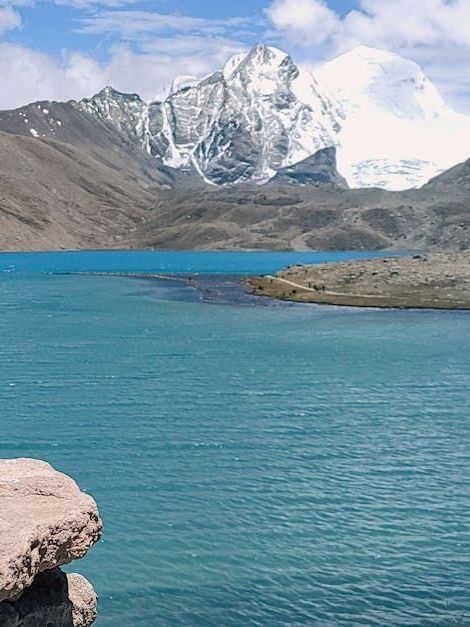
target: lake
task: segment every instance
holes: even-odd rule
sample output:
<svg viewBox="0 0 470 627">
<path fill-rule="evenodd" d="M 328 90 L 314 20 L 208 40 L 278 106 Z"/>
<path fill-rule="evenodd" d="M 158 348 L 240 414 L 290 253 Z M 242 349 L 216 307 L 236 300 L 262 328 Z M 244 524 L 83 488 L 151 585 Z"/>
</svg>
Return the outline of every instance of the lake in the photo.
<svg viewBox="0 0 470 627">
<path fill-rule="evenodd" d="M 465 625 L 470 613 L 470 312 L 367 310 L 281 303 L 244 295 L 236 275 L 276 271 L 287 264 L 371 256 L 367 253 L 100 253 L 0 254 L 0 457 L 40 457 L 70 475 L 96 499 L 105 524 L 103 540 L 70 569 L 87 576 L 100 596 L 98 627 L 158 626 L 319 625 Z M 198 275 L 193 283 L 112 276 L 122 271 Z M 99 271 L 104 275 L 67 274 Z"/>
</svg>

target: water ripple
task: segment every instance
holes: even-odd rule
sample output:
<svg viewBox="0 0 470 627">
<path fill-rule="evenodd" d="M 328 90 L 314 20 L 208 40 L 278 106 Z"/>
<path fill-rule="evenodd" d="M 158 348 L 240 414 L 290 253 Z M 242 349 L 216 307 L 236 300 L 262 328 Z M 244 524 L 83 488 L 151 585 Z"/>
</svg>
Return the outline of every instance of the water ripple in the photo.
<svg viewBox="0 0 470 627">
<path fill-rule="evenodd" d="M 219 306 L 170 298 L 171 290 L 145 286 L 145 297 L 133 281 L 100 277 L 9 275 L 0 281 L 0 360 L 1 456 L 40 456 L 72 475 L 98 499 L 106 527 L 105 539 L 77 568 L 91 579 L 101 596 L 99 626 L 164 625 L 465 625 L 470 614 L 470 428 L 470 316 L 425 312 L 326 311 L 322 309 Z"/>
</svg>

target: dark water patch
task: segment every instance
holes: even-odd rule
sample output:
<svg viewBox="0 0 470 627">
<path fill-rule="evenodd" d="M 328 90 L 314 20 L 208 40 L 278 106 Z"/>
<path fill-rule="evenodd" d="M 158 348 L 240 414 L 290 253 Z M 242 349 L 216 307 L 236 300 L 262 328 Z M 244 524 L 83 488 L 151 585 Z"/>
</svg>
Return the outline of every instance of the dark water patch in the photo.
<svg viewBox="0 0 470 627">
<path fill-rule="evenodd" d="M 137 281 L 142 285 L 152 285 L 158 288 L 160 294 L 164 291 L 169 298 L 184 302 L 203 302 L 209 304 L 241 306 L 281 307 L 286 308 L 296 306 L 296 304 L 278 300 L 265 298 L 252 293 L 246 281 L 246 276 L 215 274 L 198 274 L 183 276 L 137 276 L 127 275 L 127 278 Z M 145 290 L 148 296 L 152 295 L 152 290 Z"/>
</svg>

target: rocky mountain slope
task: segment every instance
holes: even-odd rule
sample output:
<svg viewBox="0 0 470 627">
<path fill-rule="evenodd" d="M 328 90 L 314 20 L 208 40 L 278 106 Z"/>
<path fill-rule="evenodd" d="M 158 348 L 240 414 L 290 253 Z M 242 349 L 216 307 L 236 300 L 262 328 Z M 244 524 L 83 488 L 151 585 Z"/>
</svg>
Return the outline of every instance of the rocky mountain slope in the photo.
<svg viewBox="0 0 470 627">
<path fill-rule="evenodd" d="M 71 145 L 51 140 L 42 140 L 0 132 L 0 250 L 38 250 L 68 248 L 90 248 L 119 246 L 137 224 L 146 218 L 154 201 L 154 192 L 144 186 L 134 175 L 94 158 Z"/>
<path fill-rule="evenodd" d="M 329 147 L 320 150 L 310 157 L 291 166 L 279 169 L 275 176 L 271 179 L 271 183 L 297 185 L 329 185 L 333 188 L 346 189 L 348 186 L 346 180 L 338 172 L 337 168 L 336 149 Z"/>
<path fill-rule="evenodd" d="M 145 187 L 156 185 L 169 185 L 173 179 L 171 171 L 138 147 L 128 133 L 122 133 L 115 123 L 110 124 L 96 116 L 89 115 L 76 106 L 74 102 L 64 103 L 45 101 L 30 104 L 15 110 L 7 111 L 0 111 L 0 131 L 11 134 L 20 135 L 35 139 L 56 141 L 71 145 L 103 165 L 120 173 L 124 183 L 129 178 Z"/>
<path fill-rule="evenodd" d="M 409 249 L 435 247 L 468 248 L 470 244 L 470 161 L 441 175 L 419 190 L 388 192 L 378 189 L 351 190 L 344 187 L 343 180 L 334 168 L 334 159 L 328 149 L 301 163 L 281 171 L 272 181 L 263 186 L 249 184 L 227 187 L 208 186 L 195 174 L 169 171 L 165 184 L 153 185 L 149 179 L 139 180 L 135 173 L 105 164 L 84 151 L 70 144 L 51 140 L 0 133 L 0 250 L 29 250 L 97 248 L 252 249 Z"/>
<path fill-rule="evenodd" d="M 181 186 L 191 179 L 191 174 L 169 169 L 141 150 L 114 126 L 81 111 L 72 103 L 37 102 L 13 111 L 0 111 L 0 250 L 22 249 L 35 250 L 70 248 L 124 247 L 129 236 L 137 224 L 148 219 L 160 189 L 169 189 L 175 185 Z"/>
<path fill-rule="evenodd" d="M 467 195 L 470 191 L 470 158 L 465 161 L 455 166 L 439 176 L 431 179 L 424 189 L 438 190 L 448 187 L 449 194 L 452 190 L 457 194 L 465 189 Z"/>
<path fill-rule="evenodd" d="M 408 250 L 434 248 L 466 249 L 470 247 L 470 184 L 461 181 L 464 165 L 440 176 L 422 189 L 402 192 L 389 192 L 378 189 L 351 190 L 323 184 L 294 185 L 274 180 L 261 187 L 251 184 L 228 188 L 207 187 L 191 190 L 161 191 L 153 217 L 143 225 L 138 225 L 131 237 L 131 246 L 184 249 L 189 248 L 304 250 L 332 250 L 385 249 Z"/>
</svg>

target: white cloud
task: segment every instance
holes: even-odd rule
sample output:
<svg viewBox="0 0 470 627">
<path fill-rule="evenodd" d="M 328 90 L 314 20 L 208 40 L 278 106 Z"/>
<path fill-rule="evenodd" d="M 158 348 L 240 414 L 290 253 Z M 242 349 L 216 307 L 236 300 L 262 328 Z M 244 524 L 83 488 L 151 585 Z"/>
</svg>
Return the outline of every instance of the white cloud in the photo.
<svg viewBox="0 0 470 627">
<path fill-rule="evenodd" d="M 266 12 L 269 18 L 278 29 L 297 42 L 301 41 L 309 45 L 322 43 L 335 34 L 340 26 L 340 20 L 336 13 L 329 8 L 322 0 L 275 0 Z"/>
<path fill-rule="evenodd" d="M 254 35 L 246 30 L 260 26 L 255 21 L 244 18 L 210 19 L 126 9 L 108 10 L 107 7 L 129 4 L 135 0 L 54 0 L 80 8 L 86 8 L 91 12 L 81 20 L 80 32 L 102 36 L 102 42 L 119 41 L 109 51 L 107 62 L 98 62 L 86 53 L 65 53 L 60 60 L 23 46 L 0 43 L 0 75 L 2 79 L 0 107 L 18 106 L 37 99 L 52 99 L 63 100 L 90 95 L 108 83 L 123 91 L 138 92 L 144 98 L 162 97 L 177 74 L 203 76 L 221 67 L 230 55 L 247 48 L 246 39 L 253 41 Z M 273 28 L 269 38 L 295 54 L 298 60 L 308 63 L 332 56 L 361 43 L 392 50 L 418 61 L 450 102 L 462 110 L 470 110 L 470 0 L 358 0 L 358 8 L 342 17 L 330 8 L 326 0 L 272 0 L 267 15 Z M 0 0 L 0 34 L 21 26 L 21 17 L 13 7 Z M 16 0 L 15 5 L 28 3 L 32 0 Z"/>
<path fill-rule="evenodd" d="M 56 3 L 64 3 L 78 7 L 88 7 L 88 16 L 81 19 L 81 33 L 109 36 L 108 42 L 116 41 L 107 49 L 107 61 L 99 62 L 90 55 L 83 52 L 64 51 L 60 59 L 23 45 L 0 42 L 0 75 L 3 79 L 0 94 L 0 108 L 13 108 L 39 99 L 60 100 L 76 99 L 92 95 L 108 84 L 121 91 L 138 93 L 146 100 L 161 98 L 166 95 L 174 79 L 179 75 L 202 77 L 221 67 L 230 56 L 247 48 L 232 35 L 247 26 L 245 18 L 230 18 L 226 20 L 208 19 L 135 10 L 90 8 L 94 0 L 55 0 Z M 0 34 L 21 24 L 20 16 L 0 0 Z M 96 4 L 107 5 L 127 3 L 133 0 L 96 0 Z M 23 3 L 32 0 L 14 0 Z"/>
<path fill-rule="evenodd" d="M 437 81 L 440 88 L 461 108 L 470 110 L 470 104 L 467 100 L 468 90 L 463 93 L 460 87 L 467 82 L 470 71 L 470 0 L 358 0 L 358 7 L 341 17 L 322 0 L 273 0 L 267 14 L 279 37 L 283 39 L 286 45 L 302 46 L 305 54 L 313 56 L 319 52 L 313 46 L 323 44 L 322 53 L 332 55 L 345 51 L 358 44 L 366 44 L 404 54 L 422 64 L 431 77 Z"/>
<path fill-rule="evenodd" d="M 83 19 L 79 32 L 91 34 L 104 34 L 111 33 L 125 38 L 132 39 L 144 35 L 149 35 L 168 32 L 168 31 L 187 34 L 194 33 L 205 35 L 226 33 L 246 24 L 249 20 L 234 17 L 223 20 L 201 18 L 175 14 L 163 14 L 156 12 L 133 10 L 107 11 L 105 9 Z"/>
<path fill-rule="evenodd" d="M 121 44 L 114 47 L 109 62 L 101 67 L 101 72 L 105 77 L 106 84 L 110 84 L 119 90 L 127 92 L 137 92 L 145 100 L 161 99 L 167 94 L 173 80 L 180 75 L 189 75 L 202 77 L 219 68 L 227 59 L 230 55 L 241 50 L 241 45 L 224 38 L 199 37 L 195 36 L 180 36 L 168 38 L 162 37 L 155 41 L 147 42 L 139 53 L 134 52 L 128 44 Z"/>
<path fill-rule="evenodd" d="M 8 6 L 0 7 L 0 35 L 2 35 L 6 32 L 20 27 L 22 23 L 21 17 L 12 7 Z"/>
<path fill-rule="evenodd" d="M 333 40 L 340 47 L 348 47 L 352 44 L 366 43 L 370 45 L 379 44 L 387 46 L 426 45 L 450 41 L 458 45 L 470 45 L 470 0 L 424 0 L 396 0 L 359 0 L 358 7 L 341 17 L 322 0 L 274 0 L 266 13 L 274 25 L 278 30 L 293 38 L 301 36 L 304 41 L 316 41 L 320 37 Z"/>
<path fill-rule="evenodd" d="M 0 75 L 2 79 L 2 89 L 0 93 L 0 108 L 14 108 L 36 100 L 61 100 L 76 99 L 92 95 L 108 84 L 121 91 L 138 93 L 146 100 L 161 98 L 166 94 L 174 78 L 179 75 L 204 76 L 222 65 L 230 55 L 243 49 L 242 45 L 222 37 L 181 36 L 168 38 L 160 37 L 157 41 L 147 42 L 139 53 L 134 52 L 128 44 L 123 43 L 112 47 L 107 63 L 99 63 L 90 56 L 80 53 L 65 55 L 59 60 L 26 47 L 4 43 L 0 45 Z"/>
<path fill-rule="evenodd" d="M 344 46 L 353 43 L 366 43 L 393 46 L 426 45 L 435 45 L 441 42 L 452 42 L 456 45 L 470 45 L 470 3 L 466 0 L 427 0 L 424 9 L 422 0 L 361 0 L 358 10 L 351 11 L 342 21 L 342 27 L 336 36 L 344 41 Z"/>
<path fill-rule="evenodd" d="M 62 64 L 56 62 L 44 54 L 21 46 L 4 43 L 0 45 L 0 75 L 2 79 L 2 89 L 0 93 L 0 108 L 11 108 L 22 105 L 35 100 L 47 99 L 66 100 L 74 94 L 95 88 L 97 84 L 101 84 L 99 77 L 99 66 L 90 59 L 81 55 L 73 55 Z"/>
</svg>

